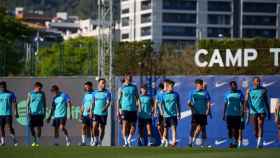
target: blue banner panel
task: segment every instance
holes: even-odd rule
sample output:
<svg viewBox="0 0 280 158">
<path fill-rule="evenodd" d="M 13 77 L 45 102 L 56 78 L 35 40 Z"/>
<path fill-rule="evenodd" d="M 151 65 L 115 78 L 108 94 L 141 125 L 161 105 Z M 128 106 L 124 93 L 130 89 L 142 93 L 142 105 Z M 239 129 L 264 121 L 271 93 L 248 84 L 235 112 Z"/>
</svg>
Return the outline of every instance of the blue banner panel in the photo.
<svg viewBox="0 0 280 158">
<path fill-rule="evenodd" d="M 187 105 L 187 100 L 188 94 L 194 87 L 194 81 L 198 78 L 202 79 L 206 82 L 208 86 L 207 88 L 210 94 L 212 102 L 212 119 L 208 118 L 207 134 L 208 138 L 206 144 L 210 147 L 228 147 L 227 136 L 227 130 L 225 121 L 222 120 L 224 105 L 224 98 L 225 92 L 229 90 L 229 82 L 233 80 L 237 82 L 239 87 L 245 95 L 245 89 L 248 85 L 252 87 L 252 82 L 253 76 L 183 76 L 161 77 L 138 77 L 134 77 L 134 83 L 138 86 L 145 83 L 150 85 L 149 88 L 149 93 L 154 95 L 156 90 L 157 85 L 161 82 L 166 78 L 170 79 L 176 82 L 175 87 L 175 91 L 179 93 L 180 97 L 181 105 L 181 115 L 182 117 L 178 124 L 178 128 L 177 135 L 178 146 L 183 147 L 187 146 L 189 137 L 191 121 L 191 112 Z M 272 115 L 274 116 L 274 110 L 275 102 L 280 96 L 279 89 L 280 91 L 280 75 L 274 75 L 272 76 L 261 76 L 262 81 L 262 85 L 268 89 L 269 97 L 272 111 Z M 266 120 L 264 130 L 264 147 L 275 147 L 278 145 L 277 132 L 277 128 L 274 122 L 274 117 L 270 120 Z M 256 147 L 256 139 L 255 139 L 253 127 L 250 121 L 245 127 L 244 131 L 243 146 L 246 147 Z M 154 122 L 154 126 L 153 132 L 157 143 L 161 142 L 160 141 L 157 132 L 155 121 Z M 118 142 L 120 146 L 122 143 L 121 130 L 119 125 L 118 136 Z M 138 134 L 136 134 L 132 140 L 135 146 L 137 144 Z M 121 86 L 120 77 L 117 80 L 117 86 L 120 87 Z M 199 144 L 199 141 L 196 142 Z"/>
</svg>

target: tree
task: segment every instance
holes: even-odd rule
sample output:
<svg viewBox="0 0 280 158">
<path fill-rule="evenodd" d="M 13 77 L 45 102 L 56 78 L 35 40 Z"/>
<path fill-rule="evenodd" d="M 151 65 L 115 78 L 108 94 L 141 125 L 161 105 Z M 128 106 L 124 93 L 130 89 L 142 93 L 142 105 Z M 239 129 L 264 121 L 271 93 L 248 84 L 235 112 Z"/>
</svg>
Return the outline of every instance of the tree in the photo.
<svg viewBox="0 0 280 158">
<path fill-rule="evenodd" d="M 33 31 L 34 30 L 32 30 L 26 26 L 16 21 L 14 17 L 7 15 L 5 9 L 1 8 L 3 9 L 0 9 L 0 43 L 0 75 L 13 75 L 20 74 L 23 70 L 22 68 L 24 63 L 23 58 L 24 54 L 20 48 L 23 42 L 22 42 L 24 38 L 26 38 L 30 37 Z"/>
<path fill-rule="evenodd" d="M 74 75 L 97 75 L 97 62 L 98 58 L 97 47 L 97 43 L 96 39 L 92 38 L 85 37 L 81 37 L 76 39 L 71 39 L 62 43 L 54 43 L 51 47 L 45 48 L 41 48 L 37 60 L 37 75 L 42 76 L 46 76 L 67 75 L 67 76 Z"/>
</svg>

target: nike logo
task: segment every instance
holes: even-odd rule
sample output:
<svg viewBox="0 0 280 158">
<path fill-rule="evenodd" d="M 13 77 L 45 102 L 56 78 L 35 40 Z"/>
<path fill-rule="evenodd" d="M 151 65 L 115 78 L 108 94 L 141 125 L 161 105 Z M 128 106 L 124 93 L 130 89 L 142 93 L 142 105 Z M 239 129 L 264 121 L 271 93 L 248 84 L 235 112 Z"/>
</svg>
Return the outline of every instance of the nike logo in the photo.
<svg viewBox="0 0 280 158">
<path fill-rule="evenodd" d="M 225 139 L 221 139 L 223 140 L 215 140 L 215 145 L 220 145 L 226 143 L 228 141 Z"/>
<path fill-rule="evenodd" d="M 244 80 L 243 82 L 242 80 L 242 87 L 244 88 L 248 88 L 249 86 L 249 81 L 248 80 Z"/>
<path fill-rule="evenodd" d="M 217 88 L 221 87 L 227 84 L 227 82 L 216 82 L 215 85 L 216 89 Z"/>
<path fill-rule="evenodd" d="M 181 84 L 180 82 L 176 83 L 175 83 L 174 87 L 178 87 L 182 85 Z"/>
<path fill-rule="evenodd" d="M 273 141 L 267 141 L 269 142 L 264 141 L 263 144 L 264 146 L 268 146 L 276 142 L 274 141 L 276 140 L 271 140 Z"/>
<path fill-rule="evenodd" d="M 188 111 L 181 112 L 181 119 L 183 119 L 191 116 L 192 114 L 191 110 L 186 110 Z"/>
<path fill-rule="evenodd" d="M 263 85 L 263 87 L 268 87 L 276 83 L 273 81 L 271 82 L 267 82 L 269 83 L 264 82 Z"/>
<path fill-rule="evenodd" d="M 176 139 L 176 143 L 179 143 L 180 141 L 180 139 Z M 169 144 L 172 144 L 174 142 L 171 140 L 170 139 Z"/>
</svg>

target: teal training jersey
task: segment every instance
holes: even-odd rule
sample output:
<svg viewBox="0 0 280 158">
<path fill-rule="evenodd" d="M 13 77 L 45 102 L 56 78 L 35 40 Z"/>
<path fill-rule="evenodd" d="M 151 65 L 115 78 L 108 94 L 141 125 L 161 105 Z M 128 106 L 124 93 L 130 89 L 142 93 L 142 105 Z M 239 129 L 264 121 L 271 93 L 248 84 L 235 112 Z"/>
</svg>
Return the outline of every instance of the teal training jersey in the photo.
<svg viewBox="0 0 280 158">
<path fill-rule="evenodd" d="M 82 115 L 85 116 L 89 116 L 90 112 L 90 108 L 91 108 L 93 104 L 94 92 L 95 91 L 89 91 L 91 92 L 86 92 L 84 95 L 83 102 L 83 106 L 82 104 L 83 108 L 83 112 Z"/>
<path fill-rule="evenodd" d="M 149 119 L 151 118 L 152 108 L 153 104 L 152 106 L 153 101 L 151 100 L 153 100 L 151 96 L 145 95 L 141 95 L 140 98 L 140 108 L 139 117 L 143 119 Z"/>
<path fill-rule="evenodd" d="M 163 110 L 163 117 L 167 118 L 168 117 L 172 117 L 177 116 L 178 112 L 177 114 L 177 106 L 180 106 L 179 96 L 178 93 L 174 92 L 166 92 L 162 94 L 162 102 L 161 102 Z"/>
<path fill-rule="evenodd" d="M 209 94 L 207 90 L 195 90 L 197 89 L 194 90 L 189 93 L 189 97 L 188 102 L 191 102 L 195 110 L 194 112 L 197 112 L 194 114 L 198 114 L 205 115 L 207 110 L 208 103 L 209 103 L 211 99 Z"/>
<path fill-rule="evenodd" d="M 0 92 L 0 116 L 11 116 L 13 112 L 12 111 L 12 105 L 15 101 L 16 103 L 16 98 L 13 92 L 7 91 L 3 91 L 5 92 Z"/>
<path fill-rule="evenodd" d="M 137 111 L 136 102 L 136 101 L 138 94 L 138 90 L 136 86 L 132 84 L 127 84 L 129 85 L 123 85 L 121 89 L 120 88 L 121 92 L 121 99 L 120 97 L 121 101 L 120 102 L 121 106 L 121 110 L 126 111 Z"/>
<path fill-rule="evenodd" d="M 35 92 L 33 91 L 28 94 L 29 96 L 30 101 L 29 104 L 31 115 L 44 115 L 45 113 L 45 108 L 43 107 L 47 106 L 45 104 L 45 96 L 44 92 Z"/>
<path fill-rule="evenodd" d="M 97 90 L 96 92 L 95 90 L 94 97 L 94 112 L 93 110 L 94 115 L 97 115 L 104 116 L 108 115 L 108 112 L 106 111 L 104 111 L 106 106 L 107 106 L 107 104 L 111 102 L 111 93 L 107 90 Z"/>
<path fill-rule="evenodd" d="M 243 91 L 238 90 L 236 91 L 230 91 L 225 94 L 225 98 L 224 99 L 226 105 L 227 103 L 226 115 L 229 116 L 241 116 L 242 108 L 242 104 L 244 101 L 244 96 L 242 92 Z"/>
<path fill-rule="evenodd" d="M 62 92 L 61 92 L 56 96 L 54 97 L 53 101 L 53 105 L 55 109 L 54 112 L 54 118 L 58 118 L 67 117 L 67 104 L 70 100 L 70 97 L 66 94 Z"/>
<path fill-rule="evenodd" d="M 250 112 L 251 114 L 266 113 L 268 112 L 266 106 L 266 101 L 264 100 L 268 99 L 266 97 L 266 89 L 263 87 L 259 87 L 257 88 L 251 88 L 249 91 L 249 96 L 248 103 L 249 101 Z"/>
</svg>

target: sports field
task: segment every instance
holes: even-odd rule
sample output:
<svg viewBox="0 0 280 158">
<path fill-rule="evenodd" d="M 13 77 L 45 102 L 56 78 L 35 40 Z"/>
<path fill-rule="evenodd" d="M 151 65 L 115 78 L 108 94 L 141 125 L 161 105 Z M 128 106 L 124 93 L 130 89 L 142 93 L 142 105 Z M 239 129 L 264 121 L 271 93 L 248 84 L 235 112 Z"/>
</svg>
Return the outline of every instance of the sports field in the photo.
<svg viewBox="0 0 280 158">
<path fill-rule="evenodd" d="M 267 157 L 265 158 L 275 157 L 279 157 L 280 153 L 280 149 L 263 149 L 259 150 L 253 149 L 238 149 L 240 150 L 232 149 L 197 149 L 161 148 L 129 148 L 107 147 L 94 148 L 90 147 L 71 147 L 41 147 L 37 148 L 25 147 L 18 147 L 14 148 L 8 147 L 0 147 L 0 157 L 3 158 L 204 158 L 202 157 L 209 158 L 260 158 Z"/>
</svg>

